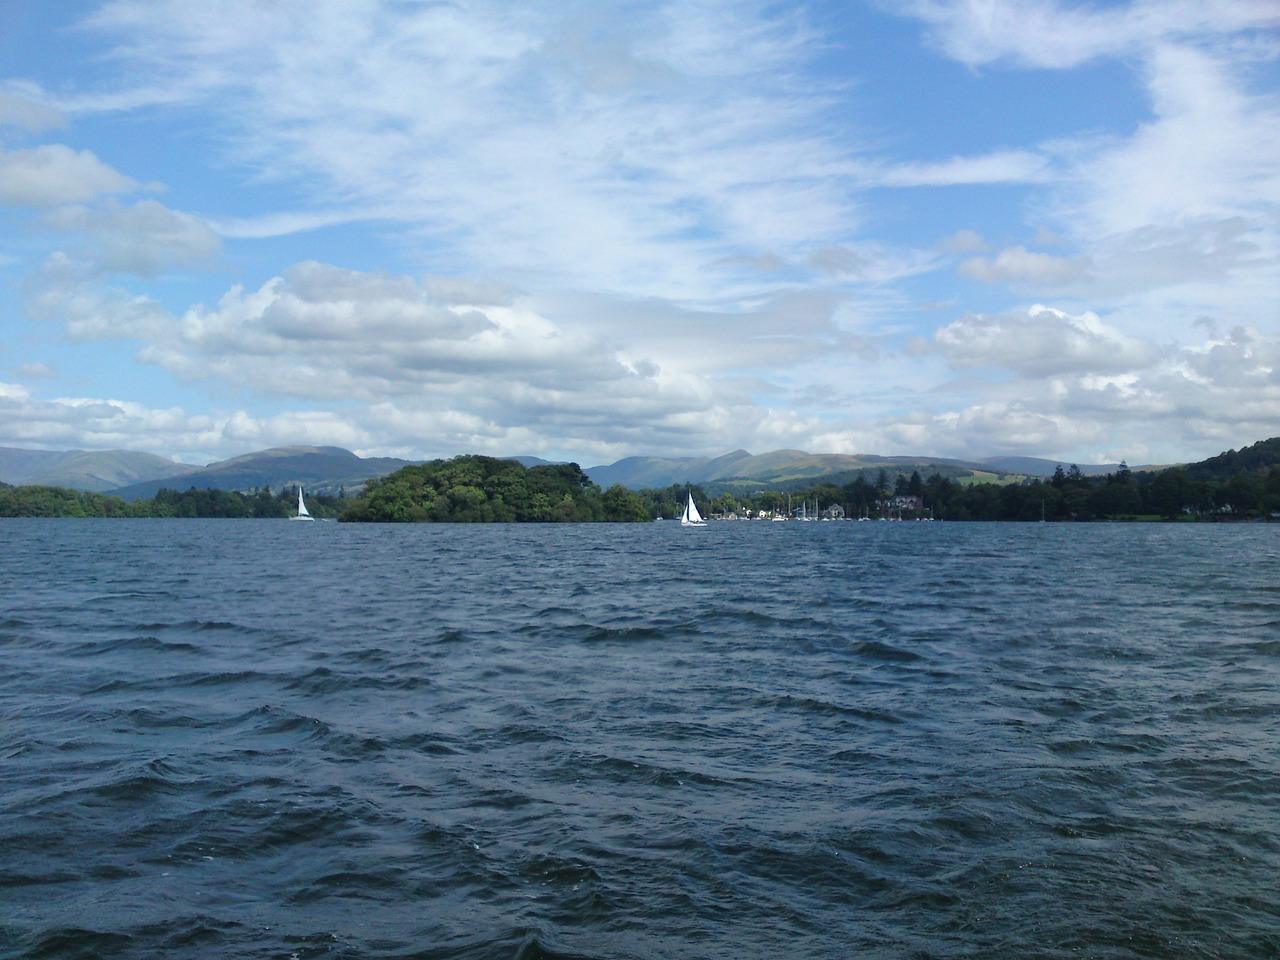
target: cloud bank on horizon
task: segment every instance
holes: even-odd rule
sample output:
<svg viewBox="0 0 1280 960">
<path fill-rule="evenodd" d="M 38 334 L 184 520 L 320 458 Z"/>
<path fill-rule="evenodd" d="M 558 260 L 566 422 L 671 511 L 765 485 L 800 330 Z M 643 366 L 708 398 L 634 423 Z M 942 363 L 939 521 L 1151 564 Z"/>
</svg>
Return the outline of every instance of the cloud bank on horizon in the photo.
<svg viewBox="0 0 1280 960">
<path fill-rule="evenodd" d="M 1028 454 L 1085 462 L 1190 460 L 1280 432 L 1280 9 L 1265 0 L 1162 0 L 1102 5 L 1029 0 L 833 5 L 735 0 L 634 4 L 563 2 L 540 4 L 113 0 L 76 8 L 31 2 L 7 7 L 0 81 L 0 274 L 10 294 L 0 307 L 0 444 L 131 448 L 198 460 L 280 443 L 334 443 L 375 455 L 530 454 L 596 463 L 634 454 L 708 454 L 736 448 L 951 455 Z"/>
</svg>

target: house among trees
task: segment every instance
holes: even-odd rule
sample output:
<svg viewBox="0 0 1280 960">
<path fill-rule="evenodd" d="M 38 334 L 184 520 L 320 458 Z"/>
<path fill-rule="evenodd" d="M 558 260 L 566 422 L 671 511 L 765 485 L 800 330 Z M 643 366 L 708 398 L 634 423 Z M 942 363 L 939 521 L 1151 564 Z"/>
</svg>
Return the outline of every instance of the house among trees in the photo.
<svg viewBox="0 0 1280 960">
<path fill-rule="evenodd" d="M 920 496 L 908 494 L 899 494 L 877 501 L 877 507 L 882 515 L 886 515 L 894 513 L 919 512 L 923 510 L 923 501 Z"/>
<path fill-rule="evenodd" d="M 845 509 L 839 504 L 832 504 L 822 511 L 821 516 L 823 519 L 836 520 L 841 520 L 845 518 Z"/>
</svg>

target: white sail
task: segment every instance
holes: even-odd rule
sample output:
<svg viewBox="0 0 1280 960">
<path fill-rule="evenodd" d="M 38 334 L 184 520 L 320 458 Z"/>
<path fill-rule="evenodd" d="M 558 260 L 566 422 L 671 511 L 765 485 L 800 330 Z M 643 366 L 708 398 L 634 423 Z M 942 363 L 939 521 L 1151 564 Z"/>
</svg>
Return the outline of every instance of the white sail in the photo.
<svg viewBox="0 0 1280 960">
<path fill-rule="evenodd" d="M 298 493 L 298 499 L 297 514 L 289 519 L 294 520 L 312 521 L 314 519 L 309 513 L 304 502 L 302 488 L 299 484 Z"/>
<path fill-rule="evenodd" d="M 681 518 L 681 524 L 685 526 L 705 525 L 705 521 L 702 518 L 698 510 L 690 492 L 688 497 L 686 506 Z"/>
</svg>

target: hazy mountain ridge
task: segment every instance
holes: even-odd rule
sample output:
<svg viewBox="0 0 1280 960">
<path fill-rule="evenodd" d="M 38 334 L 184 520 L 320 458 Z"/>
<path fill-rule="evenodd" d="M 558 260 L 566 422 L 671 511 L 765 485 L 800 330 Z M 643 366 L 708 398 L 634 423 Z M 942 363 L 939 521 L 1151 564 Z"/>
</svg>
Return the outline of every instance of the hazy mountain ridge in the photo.
<svg viewBox="0 0 1280 960">
<path fill-rule="evenodd" d="M 965 461 L 939 457 L 836 454 L 813 454 L 799 450 L 783 449 L 754 455 L 742 449 L 716 458 L 672 458 L 630 457 L 612 464 L 589 468 L 585 471 L 595 482 L 606 488 L 616 483 L 630 488 L 661 487 L 688 482 L 701 484 L 722 483 L 730 486 L 755 483 L 783 484 L 829 476 L 846 476 L 868 469 L 918 469 L 923 473 L 934 467 L 975 471 L 992 471 L 980 461 Z"/>
<path fill-rule="evenodd" d="M 368 480 L 420 461 L 386 457 L 361 457 L 351 451 L 335 446 L 285 446 L 250 452 L 198 467 L 149 454 L 124 451 L 59 451 L 0 448 L 0 481 L 18 485 L 34 484 L 113 493 L 130 500 L 150 497 L 163 488 L 184 490 L 190 487 L 243 491 L 301 483 L 315 493 L 355 492 Z M 659 488 L 688 482 L 732 489 L 764 485 L 783 489 L 821 478 L 840 483 L 866 471 L 941 473 L 952 478 L 974 473 L 1004 476 L 1050 476 L 1061 461 L 1042 458 L 1004 456 L 970 460 L 940 457 L 861 454 L 816 454 L 794 449 L 780 449 L 756 455 L 742 448 L 716 457 L 629 457 L 583 471 L 604 489 L 617 484 L 633 489 Z M 1079 464 L 1086 475 L 1114 472 L 1118 464 Z M 529 455 L 506 457 L 528 467 L 556 462 Z"/>
<path fill-rule="evenodd" d="M 94 451 L 76 450 L 63 451 L 0 447 L 0 480 L 13 485 L 34 485 L 57 486 L 96 492 L 103 492 L 158 478 L 179 476 L 198 468 L 153 454 L 121 450 Z"/>
<path fill-rule="evenodd" d="M 273 448 L 237 456 L 174 476 L 157 478 L 117 488 L 111 492 L 128 500 L 152 497 L 161 488 L 184 489 L 191 487 L 241 491 L 264 488 L 277 490 L 283 486 L 300 483 L 312 493 L 335 493 L 341 488 L 353 493 L 368 480 L 418 462 L 396 458 L 363 458 L 348 450 L 337 447 L 291 446 Z"/>
</svg>

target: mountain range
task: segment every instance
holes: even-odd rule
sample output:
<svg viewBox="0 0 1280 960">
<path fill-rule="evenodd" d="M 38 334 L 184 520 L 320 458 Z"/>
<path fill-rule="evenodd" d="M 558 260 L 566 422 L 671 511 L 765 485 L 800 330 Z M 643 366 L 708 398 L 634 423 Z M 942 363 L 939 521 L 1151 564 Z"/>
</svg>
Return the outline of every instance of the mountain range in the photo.
<svg viewBox="0 0 1280 960">
<path fill-rule="evenodd" d="M 162 478 L 178 477 L 199 468 L 152 454 L 121 450 L 93 451 L 76 450 L 58 451 L 0 447 L 0 480 L 12 485 L 37 485 L 65 487 L 95 492 L 115 490 L 126 485 Z"/>
<path fill-rule="evenodd" d="M 418 461 L 381 457 L 363 458 L 348 450 L 339 447 L 289 446 L 268 449 L 220 461 L 170 477 L 159 477 L 119 487 L 110 492 L 128 500 L 149 498 L 162 488 L 186 489 L 190 487 L 245 491 L 262 488 L 278 489 L 286 485 L 301 484 L 312 494 L 336 494 L 341 489 L 357 490 L 366 480 L 387 474 Z"/>
<path fill-rule="evenodd" d="M 161 488 L 184 489 L 191 487 L 246 491 L 258 488 L 276 488 L 299 483 L 313 493 L 353 492 L 368 480 L 419 461 L 382 457 L 363 458 L 344 448 L 324 446 L 291 446 L 267 449 L 200 466 L 182 463 L 150 454 L 122 451 L 50 451 L 0 447 L 0 483 L 57 486 L 112 493 L 127 499 L 150 498 Z M 926 457 L 835 454 L 813 454 L 798 450 L 779 450 L 757 455 L 740 449 L 714 458 L 631 457 L 585 470 L 594 482 L 605 488 L 618 484 L 635 489 L 693 483 L 727 489 L 764 485 L 784 488 L 821 478 L 843 483 L 858 473 L 939 472 L 951 477 L 976 476 L 994 480 L 1014 476 L 1050 476 L 1061 461 L 1026 457 L 994 457 L 978 460 Z M 1084 464 L 1079 467 L 1086 474 L 1113 472 L 1117 464 Z M 551 462 L 534 456 L 514 456 L 527 467 Z"/>
<path fill-rule="evenodd" d="M 877 473 L 882 469 L 891 474 L 917 470 L 923 475 L 938 472 L 951 477 L 974 475 L 995 479 L 1008 476 L 1051 476 L 1061 461 L 1024 457 L 996 457 L 974 460 L 918 456 L 885 456 L 865 454 L 813 454 L 798 450 L 779 450 L 754 456 L 744 449 L 713 458 L 679 458 L 633 457 L 585 470 L 593 481 L 606 488 L 616 483 L 631 488 L 661 487 L 688 482 L 727 488 L 764 484 L 782 487 L 807 484 L 820 477 L 843 483 L 859 473 Z M 1119 464 L 1089 464 L 1079 466 L 1086 475 L 1113 472 Z"/>
</svg>

